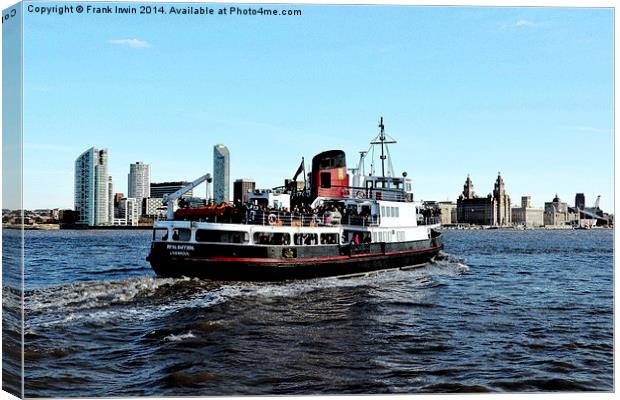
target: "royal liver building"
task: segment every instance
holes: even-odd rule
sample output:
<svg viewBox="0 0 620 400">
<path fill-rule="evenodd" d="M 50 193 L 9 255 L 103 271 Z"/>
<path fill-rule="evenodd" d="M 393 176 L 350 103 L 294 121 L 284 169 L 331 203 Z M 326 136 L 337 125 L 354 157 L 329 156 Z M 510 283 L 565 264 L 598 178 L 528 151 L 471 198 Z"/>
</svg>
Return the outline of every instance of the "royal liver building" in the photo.
<svg viewBox="0 0 620 400">
<path fill-rule="evenodd" d="M 511 201 L 509 196 L 506 192 L 504 182 L 499 172 L 493 192 L 485 197 L 479 197 L 475 195 L 473 183 L 468 175 L 464 187 L 463 192 L 459 197 L 457 201 L 457 219 L 459 223 L 466 223 L 480 225 L 486 225 L 499 226 L 511 224 Z"/>
</svg>

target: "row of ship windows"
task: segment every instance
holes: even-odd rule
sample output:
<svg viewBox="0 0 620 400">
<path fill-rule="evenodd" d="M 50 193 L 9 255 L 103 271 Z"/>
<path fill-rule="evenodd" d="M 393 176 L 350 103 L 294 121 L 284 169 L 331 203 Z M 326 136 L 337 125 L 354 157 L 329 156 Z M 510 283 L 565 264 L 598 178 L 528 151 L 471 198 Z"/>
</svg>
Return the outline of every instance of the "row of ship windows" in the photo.
<svg viewBox="0 0 620 400">
<path fill-rule="evenodd" d="M 399 217 L 399 207 L 391 207 L 381 206 L 381 216 L 384 217 Z"/>
<path fill-rule="evenodd" d="M 375 242 L 380 242 L 401 241 L 405 241 L 405 231 L 396 231 L 394 234 L 393 231 L 384 231 L 382 232 L 373 232 L 372 241 Z"/>
<path fill-rule="evenodd" d="M 228 243 L 245 244 L 249 243 L 249 236 L 248 232 L 238 231 L 200 230 L 196 230 L 195 239 L 198 242 L 223 243 Z M 298 245 L 339 244 L 339 235 L 336 233 L 323 233 L 319 235 L 315 233 L 297 233 L 293 235 L 293 244 Z M 291 238 L 289 233 L 269 232 L 255 232 L 253 239 L 254 244 L 275 245 L 291 245 Z M 383 232 L 372 232 L 372 242 L 378 242 L 405 241 L 405 231 L 383 231 Z M 172 241 L 184 241 L 186 242 L 191 240 L 191 229 L 178 228 L 173 230 L 172 235 Z M 159 241 L 168 241 L 168 229 L 155 229 L 153 239 Z"/>
<path fill-rule="evenodd" d="M 234 231 L 202 230 L 198 229 L 195 234 L 195 241 L 200 242 L 223 243 L 234 243 L 245 244 L 249 243 L 249 233 L 242 231 Z M 336 233 L 323 233 L 319 235 L 315 233 L 295 233 L 293 237 L 294 244 L 299 245 L 334 244 L 339 244 L 339 235 Z M 255 232 L 253 238 L 253 243 L 258 244 L 287 245 L 291 245 L 291 237 L 289 233 L 269 232 Z M 171 239 L 174 241 L 191 241 L 191 230 L 183 228 L 173 229 Z M 160 241 L 168 241 L 168 229 L 155 229 L 153 239 Z"/>
</svg>

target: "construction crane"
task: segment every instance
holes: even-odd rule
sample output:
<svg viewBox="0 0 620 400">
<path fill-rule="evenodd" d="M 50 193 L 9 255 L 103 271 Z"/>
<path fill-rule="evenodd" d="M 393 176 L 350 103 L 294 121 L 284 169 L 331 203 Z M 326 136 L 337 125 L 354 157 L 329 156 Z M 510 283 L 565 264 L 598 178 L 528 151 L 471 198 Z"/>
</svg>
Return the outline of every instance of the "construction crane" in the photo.
<svg viewBox="0 0 620 400">
<path fill-rule="evenodd" d="M 594 219 L 598 219 L 605 220 L 607 219 L 598 214 L 602 213 L 599 207 L 601 195 L 598 195 L 596 200 L 595 203 L 594 207 L 586 207 L 582 209 L 577 208 L 577 211 L 584 215 L 586 217 L 587 217 Z"/>
<path fill-rule="evenodd" d="M 163 197 L 163 201 L 167 206 L 167 212 L 166 216 L 167 220 L 174 220 L 174 213 L 177 207 L 177 200 L 186 193 L 202 183 L 203 182 L 212 176 L 208 173 L 195 180 L 186 186 L 171 194 L 165 194 Z"/>
<path fill-rule="evenodd" d="M 599 204 L 601 196 L 602 195 L 598 195 L 593 209 L 596 211 L 599 209 Z"/>
</svg>

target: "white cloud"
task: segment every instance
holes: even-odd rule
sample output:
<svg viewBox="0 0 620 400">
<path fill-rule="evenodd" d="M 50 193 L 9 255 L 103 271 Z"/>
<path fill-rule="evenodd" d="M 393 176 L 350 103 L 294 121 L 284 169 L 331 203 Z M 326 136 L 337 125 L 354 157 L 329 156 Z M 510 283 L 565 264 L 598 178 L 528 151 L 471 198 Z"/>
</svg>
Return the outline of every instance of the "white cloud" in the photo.
<svg viewBox="0 0 620 400">
<path fill-rule="evenodd" d="M 111 44 L 128 46 L 132 48 L 146 48 L 151 46 L 148 42 L 133 38 L 135 39 L 114 39 L 109 41 Z"/>
</svg>

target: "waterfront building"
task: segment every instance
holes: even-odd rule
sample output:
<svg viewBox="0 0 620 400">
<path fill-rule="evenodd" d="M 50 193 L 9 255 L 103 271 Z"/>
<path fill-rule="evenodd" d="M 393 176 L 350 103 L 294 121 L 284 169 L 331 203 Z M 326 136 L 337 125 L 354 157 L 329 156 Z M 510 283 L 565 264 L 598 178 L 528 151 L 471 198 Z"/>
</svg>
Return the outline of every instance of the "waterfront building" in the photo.
<svg viewBox="0 0 620 400">
<path fill-rule="evenodd" d="M 464 223 L 480 225 L 492 225 L 492 214 L 491 195 L 482 198 L 475 195 L 474 186 L 470 176 L 468 175 L 465 182 L 462 193 L 457 200 L 457 219 L 460 223 Z"/>
<path fill-rule="evenodd" d="M 479 197 L 475 195 L 473 183 L 468 175 L 464 185 L 462 193 L 457 200 L 457 219 L 459 223 L 464 223 L 480 225 L 487 225 L 500 226 L 509 225 L 512 219 L 511 212 L 511 201 L 509 196 L 506 192 L 504 182 L 500 174 L 498 173 L 493 192 L 486 197 Z"/>
<path fill-rule="evenodd" d="M 254 192 L 256 187 L 256 183 L 250 179 L 236 179 L 233 185 L 233 199 L 235 203 L 244 204 L 248 202 L 248 194 Z"/>
<path fill-rule="evenodd" d="M 124 193 L 115 193 L 114 196 L 114 203 L 115 207 L 119 203 L 121 199 L 125 198 L 125 197 Z"/>
<path fill-rule="evenodd" d="M 140 218 L 141 210 L 140 202 L 135 198 L 129 198 L 131 197 L 121 199 L 117 208 L 118 213 L 118 217 L 114 218 L 114 225 L 120 225 L 137 226 Z"/>
<path fill-rule="evenodd" d="M 576 193 L 575 198 L 575 208 L 577 208 L 580 210 L 584 210 L 586 206 L 584 205 L 586 204 L 585 197 L 584 193 Z"/>
<path fill-rule="evenodd" d="M 457 204 L 453 202 L 449 201 L 441 201 L 436 203 L 439 211 L 440 223 L 443 225 L 455 224 L 458 220 L 457 215 Z"/>
<path fill-rule="evenodd" d="M 494 220 L 493 225 L 498 225 L 502 226 L 511 224 L 512 220 L 511 211 L 511 202 L 510 198 L 506 192 L 504 183 L 502 177 L 498 171 L 498 176 L 496 180 L 493 193 L 494 206 L 494 210 L 493 216 Z"/>
<path fill-rule="evenodd" d="M 163 196 L 167 194 L 172 194 L 188 185 L 190 183 L 186 181 L 176 181 L 172 182 L 150 183 L 150 197 L 144 200 L 143 209 L 143 215 L 154 218 L 162 217 L 165 212 L 165 206 L 163 200 Z M 193 197 L 193 190 L 189 190 L 180 198 L 185 199 L 189 199 Z"/>
<path fill-rule="evenodd" d="M 283 193 L 275 193 L 270 190 L 260 190 L 248 194 L 248 201 L 253 204 L 257 205 L 262 208 L 262 207 L 266 207 L 270 209 L 277 209 L 279 210 L 286 209 L 290 210 L 290 195 Z"/>
<path fill-rule="evenodd" d="M 552 201 L 553 202 L 546 202 L 544 208 L 544 226 L 560 226 L 568 224 L 578 219 L 577 215 L 569 209 L 567 203 L 561 201 L 557 193 Z"/>
<path fill-rule="evenodd" d="M 544 225 L 544 212 L 543 208 L 536 208 L 532 206 L 531 196 L 521 196 L 521 207 L 516 207 L 511 209 L 512 215 L 512 220 L 513 224 L 517 224 L 522 225 L 526 227 L 540 227 Z"/>
<path fill-rule="evenodd" d="M 199 197 L 190 197 L 186 198 L 182 198 L 179 203 L 183 202 L 186 206 L 193 207 L 199 207 L 206 206 L 207 204 L 207 200 L 203 198 Z"/>
<path fill-rule="evenodd" d="M 162 198 L 166 194 L 172 194 L 181 189 L 190 183 L 186 181 L 177 181 L 173 182 L 150 183 L 150 198 Z M 193 190 L 190 190 L 181 197 L 188 198 L 193 196 Z"/>
<path fill-rule="evenodd" d="M 61 210 L 59 213 L 59 220 L 64 224 L 73 224 L 77 223 L 78 218 L 80 214 L 76 211 L 68 209 L 64 209 L 66 210 Z"/>
<path fill-rule="evenodd" d="M 230 153 L 226 146 L 222 144 L 214 145 L 213 170 L 213 196 L 215 203 L 220 204 L 224 202 L 228 202 L 230 198 L 229 188 L 230 184 Z"/>
<path fill-rule="evenodd" d="M 150 166 L 141 162 L 130 164 L 130 170 L 128 176 L 128 198 L 136 198 L 141 208 L 144 200 L 143 199 L 150 197 Z"/>
<path fill-rule="evenodd" d="M 113 183 L 112 176 L 108 176 L 108 194 L 109 198 L 108 203 L 108 211 L 109 219 L 113 221 L 115 210 L 115 205 L 114 188 Z"/>
<path fill-rule="evenodd" d="M 144 214 L 148 217 L 153 218 L 162 218 L 165 214 L 166 208 L 163 202 L 162 198 L 153 197 L 145 199 L 145 210 Z"/>
<path fill-rule="evenodd" d="M 107 225 L 113 223 L 113 214 L 111 214 L 109 205 L 110 199 L 109 191 L 110 187 L 110 182 L 108 174 L 108 153 L 107 149 L 97 149 L 93 147 L 87 150 L 78 157 L 75 162 L 74 203 L 75 210 L 78 214 L 77 223 L 90 226 Z"/>
</svg>

